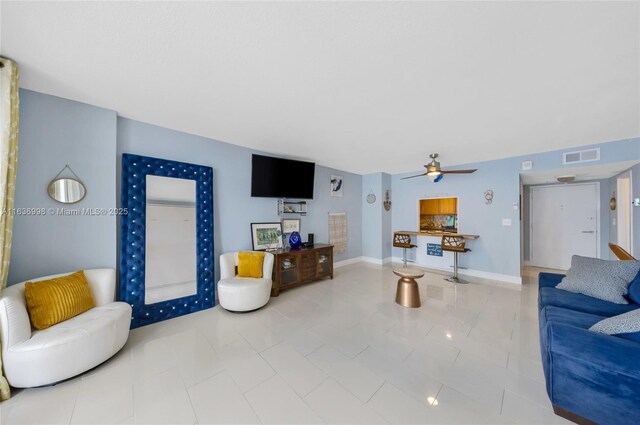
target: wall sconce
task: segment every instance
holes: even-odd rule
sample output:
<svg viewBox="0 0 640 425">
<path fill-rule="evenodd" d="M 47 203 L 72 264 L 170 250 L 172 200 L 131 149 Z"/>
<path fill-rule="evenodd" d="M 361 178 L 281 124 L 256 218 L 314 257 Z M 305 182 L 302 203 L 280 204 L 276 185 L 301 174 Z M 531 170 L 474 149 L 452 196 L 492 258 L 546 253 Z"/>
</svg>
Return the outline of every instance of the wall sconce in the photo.
<svg viewBox="0 0 640 425">
<path fill-rule="evenodd" d="M 391 190 L 386 190 L 385 195 L 385 200 L 383 203 L 384 209 L 388 212 L 391 208 L 390 191 Z"/>
<path fill-rule="evenodd" d="M 485 202 L 488 205 L 492 204 L 493 197 L 494 195 L 493 190 L 488 190 L 484 192 Z"/>
</svg>

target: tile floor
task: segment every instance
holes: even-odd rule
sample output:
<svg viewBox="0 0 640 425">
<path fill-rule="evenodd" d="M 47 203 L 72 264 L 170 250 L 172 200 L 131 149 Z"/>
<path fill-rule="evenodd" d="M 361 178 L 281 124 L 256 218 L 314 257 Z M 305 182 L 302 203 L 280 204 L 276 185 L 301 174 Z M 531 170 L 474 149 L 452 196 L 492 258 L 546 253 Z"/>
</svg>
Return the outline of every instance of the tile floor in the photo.
<svg viewBox="0 0 640 425">
<path fill-rule="evenodd" d="M 220 307 L 134 330 L 123 350 L 116 357 L 82 376 L 54 386 L 18 391 L 12 399 L 0 405 L 1 424 L 221 424 L 244 423 L 286 424 L 327 423 L 396 424 L 497 423 L 549 424 L 566 422 L 553 414 L 545 391 L 538 342 L 536 270 L 528 270 L 523 287 L 478 280 L 455 288 L 438 273 L 427 273 L 420 283 L 422 308 L 408 310 L 394 303 L 396 281 L 390 268 L 361 263 L 337 269 L 335 278 L 284 292 L 259 311 L 245 314 L 228 313 Z"/>
</svg>

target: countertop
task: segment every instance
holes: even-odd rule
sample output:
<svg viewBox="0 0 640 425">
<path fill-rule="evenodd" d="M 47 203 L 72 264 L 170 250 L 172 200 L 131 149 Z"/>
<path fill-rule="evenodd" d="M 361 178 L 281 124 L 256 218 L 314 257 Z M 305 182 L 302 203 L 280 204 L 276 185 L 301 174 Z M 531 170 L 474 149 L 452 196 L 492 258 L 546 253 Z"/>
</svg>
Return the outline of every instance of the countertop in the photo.
<svg viewBox="0 0 640 425">
<path fill-rule="evenodd" d="M 438 231 L 396 231 L 393 233 L 400 233 L 419 236 L 431 236 L 435 237 L 450 236 L 457 236 L 462 237 L 469 240 L 478 239 L 480 235 L 470 235 L 457 233 Z"/>
</svg>

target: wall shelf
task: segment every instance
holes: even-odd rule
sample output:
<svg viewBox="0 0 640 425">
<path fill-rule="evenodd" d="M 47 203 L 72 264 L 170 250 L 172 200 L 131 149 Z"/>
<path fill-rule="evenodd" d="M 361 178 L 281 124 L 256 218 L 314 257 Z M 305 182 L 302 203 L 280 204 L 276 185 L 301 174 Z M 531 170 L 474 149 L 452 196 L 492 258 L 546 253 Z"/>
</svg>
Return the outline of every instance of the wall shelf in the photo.
<svg viewBox="0 0 640 425">
<path fill-rule="evenodd" d="M 278 215 L 280 216 L 292 214 L 297 214 L 303 216 L 307 215 L 307 201 L 289 201 L 282 199 L 278 199 Z"/>
</svg>

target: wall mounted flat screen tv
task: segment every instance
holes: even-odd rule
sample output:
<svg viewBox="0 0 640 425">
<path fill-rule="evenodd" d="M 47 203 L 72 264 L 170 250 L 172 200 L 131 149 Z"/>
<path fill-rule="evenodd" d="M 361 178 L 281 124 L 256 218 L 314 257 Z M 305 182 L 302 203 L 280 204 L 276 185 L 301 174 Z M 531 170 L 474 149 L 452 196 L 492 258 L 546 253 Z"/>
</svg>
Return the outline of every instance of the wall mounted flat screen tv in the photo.
<svg viewBox="0 0 640 425">
<path fill-rule="evenodd" d="M 253 154 L 252 159 L 252 172 L 251 197 L 287 198 L 308 199 L 313 199 L 314 180 L 315 170 L 315 163 L 277 158 Z"/>
</svg>

